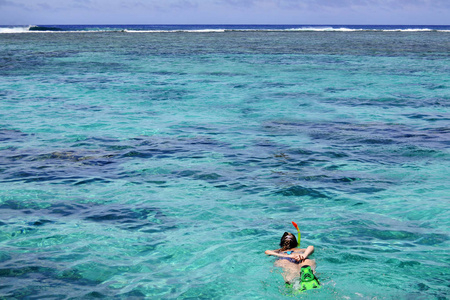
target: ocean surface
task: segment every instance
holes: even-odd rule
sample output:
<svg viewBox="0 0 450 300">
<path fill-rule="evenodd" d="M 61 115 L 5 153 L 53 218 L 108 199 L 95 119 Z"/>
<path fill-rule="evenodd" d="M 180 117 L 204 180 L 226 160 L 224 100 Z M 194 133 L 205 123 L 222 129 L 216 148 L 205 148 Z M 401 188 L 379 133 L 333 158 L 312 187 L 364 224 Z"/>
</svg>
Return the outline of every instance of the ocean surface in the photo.
<svg viewBox="0 0 450 300">
<path fill-rule="evenodd" d="M 246 25 L 152 26 L 134 25 L 82 26 L 37 25 L 0 27 L 0 299 L 445 299 L 450 298 L 450 187 L 450 26 L 254 26 Z M 301 247 L 312 245 L 322 289 L 299 294 L 286 287 L 272 257 L 264 255 L 266 249 L 276 249 L 284 231 L 296 232 L 290 221 L 297 222 L 302 232 Z"/>
</svg>

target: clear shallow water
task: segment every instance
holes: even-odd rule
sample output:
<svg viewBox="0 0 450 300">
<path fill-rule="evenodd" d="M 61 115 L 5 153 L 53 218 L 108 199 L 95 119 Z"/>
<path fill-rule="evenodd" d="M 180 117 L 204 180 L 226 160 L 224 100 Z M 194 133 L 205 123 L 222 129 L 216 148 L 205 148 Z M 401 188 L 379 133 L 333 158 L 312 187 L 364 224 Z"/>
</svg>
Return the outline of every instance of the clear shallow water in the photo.
<svg viewBox="0 0 450 300">
<path fill-rule="evenodd" d="M 132 33 L 131 32 L 62 32 L 0 34 L 0 295 L 7 298 L 120 298 L 292 299 L 270 257 L 264 256 L 265 249 L 275 249 L 283 232 L 295 230 L 289 223 L 296 220 L 302 230 L 302 246 L 313 244 L 323 289 L 295 297 L 331 299 L 446 299 L 449 295 L 449 172 L 450 34 L 443 32 L 302 32 L 269 32 L 265 31 Z"/>
</svg>

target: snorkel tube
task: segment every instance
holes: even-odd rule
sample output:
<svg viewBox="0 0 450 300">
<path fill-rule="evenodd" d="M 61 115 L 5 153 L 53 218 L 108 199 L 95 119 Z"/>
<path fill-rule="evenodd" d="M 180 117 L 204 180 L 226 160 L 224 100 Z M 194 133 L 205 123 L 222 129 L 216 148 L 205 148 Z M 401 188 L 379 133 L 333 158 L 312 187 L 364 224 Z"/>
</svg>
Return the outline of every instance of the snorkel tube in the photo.
<svg viewBox="0 0 450 300">
<path fill-rule="evenodd" d="M 297 229 L 298 233 L 298 248 L 300 248 L 301 235 L 298 225 L 294 222 L 292 221 L 293 226 Z"/>
</svg>

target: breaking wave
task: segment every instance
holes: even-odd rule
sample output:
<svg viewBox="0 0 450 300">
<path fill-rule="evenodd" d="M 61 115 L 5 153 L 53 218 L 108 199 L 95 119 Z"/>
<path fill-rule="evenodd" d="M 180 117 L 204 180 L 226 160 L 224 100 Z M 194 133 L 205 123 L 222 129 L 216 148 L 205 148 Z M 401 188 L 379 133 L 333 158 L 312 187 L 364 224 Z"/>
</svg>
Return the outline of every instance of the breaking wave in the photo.
<svg viewBox="0 0 450 300">
<path fill-rule="evenodd" d="M 31 26 L 25 26 L 27 27 L 20 26 L 22 27 L 0 27 L 0 33 L 18 33 L 29 32 L 29 30 Z"/>
</svg>

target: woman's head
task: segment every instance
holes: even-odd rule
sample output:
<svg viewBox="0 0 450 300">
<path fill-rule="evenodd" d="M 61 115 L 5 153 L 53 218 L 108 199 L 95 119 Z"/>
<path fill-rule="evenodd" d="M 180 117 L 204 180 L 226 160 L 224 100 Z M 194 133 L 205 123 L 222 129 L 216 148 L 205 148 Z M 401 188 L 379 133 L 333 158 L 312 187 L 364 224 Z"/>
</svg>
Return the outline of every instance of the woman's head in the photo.
<svg viewBox="0 0 450 300">
<path fill-rule="evenodd" d="M 292 233 L 286 232 L 285 232 L 282 237 L 280 243 L 281 250 L 285 250 L 290 249 L 297 247 L 298 244 L 296 238 Z"/>
</svg>

